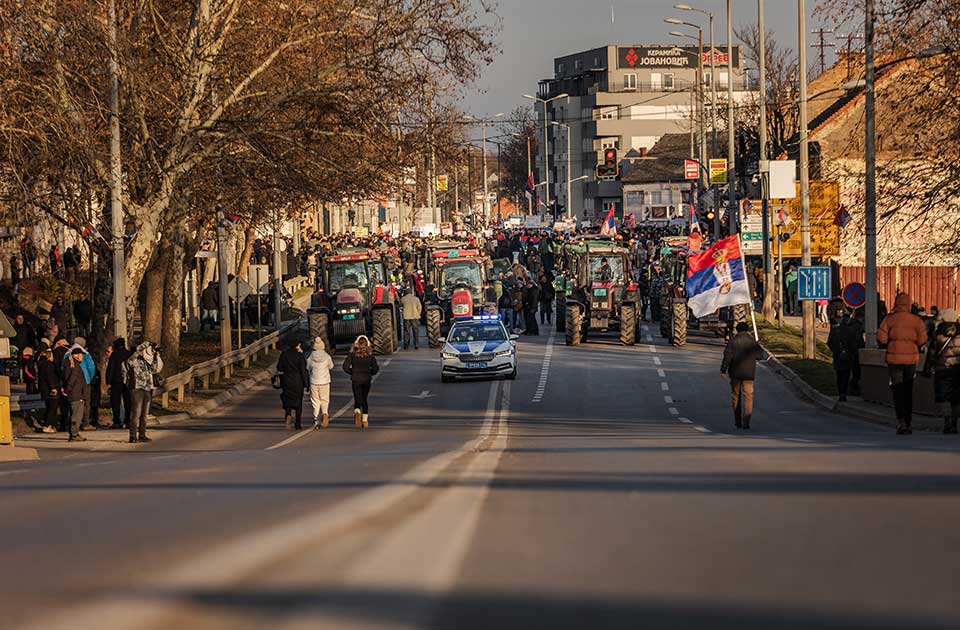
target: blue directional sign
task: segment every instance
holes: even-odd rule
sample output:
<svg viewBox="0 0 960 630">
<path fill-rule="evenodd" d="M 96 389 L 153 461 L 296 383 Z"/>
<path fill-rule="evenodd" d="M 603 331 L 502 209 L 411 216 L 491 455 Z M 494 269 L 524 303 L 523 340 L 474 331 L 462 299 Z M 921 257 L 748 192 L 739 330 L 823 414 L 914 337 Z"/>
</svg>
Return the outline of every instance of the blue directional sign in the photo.
<svg viewBox="0 0 960 630">
<path fill-rule="evenodd" d="M 827 300 L 831 299 L 832 285 L 832 271 L 830 267 L 800 267 L 798 270 L 798 300 L 803 301 Z"/>
</svg>

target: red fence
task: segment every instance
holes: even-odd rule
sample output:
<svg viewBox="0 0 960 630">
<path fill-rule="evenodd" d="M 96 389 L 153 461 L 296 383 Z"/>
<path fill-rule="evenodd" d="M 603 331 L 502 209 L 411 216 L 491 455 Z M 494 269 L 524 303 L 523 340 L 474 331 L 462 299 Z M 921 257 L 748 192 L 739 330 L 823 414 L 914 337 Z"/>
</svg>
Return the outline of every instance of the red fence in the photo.
<svg viewBox="0 0 960 630">
<path fill-rule="evenodd" d="M 892 308 L 896 295 L 901 292 L 909 294 L 913 302 L 927 309 L 934 305 L 940 308 L 960 308 L 960 286 L 958 286 L 958 267 L 922 267 L 904 266 L 902 267 L 878 267 L 878 291 L 888 308 Z M 865 271 L 863 267 L 842 267 L 841 278 L 844 286 L 851 282 L 863 282 Z"/>
</svg>

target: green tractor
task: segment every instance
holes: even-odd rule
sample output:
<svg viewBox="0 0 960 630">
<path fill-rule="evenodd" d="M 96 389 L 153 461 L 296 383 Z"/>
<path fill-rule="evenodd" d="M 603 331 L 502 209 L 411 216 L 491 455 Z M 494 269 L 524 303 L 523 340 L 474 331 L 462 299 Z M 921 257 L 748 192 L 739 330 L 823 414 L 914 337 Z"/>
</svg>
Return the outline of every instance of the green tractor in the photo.
<svg viewBox="0 0 960 630">
<path fill-rule="evenodd" d="M 639 310 L 638 288 L 631 276 L 629 251 L 618 242 L 605 237 L 587 236 L 578 238 L 565 246 L 560 258 L 561 273 L 556 282 L 558 304 L 557 331 L 565 333 L 566 344 L 573 346 L 582 344 L 590 334 L 617 332 L 623 345 L 635 345 L 638 334 Z"/>
</svg>

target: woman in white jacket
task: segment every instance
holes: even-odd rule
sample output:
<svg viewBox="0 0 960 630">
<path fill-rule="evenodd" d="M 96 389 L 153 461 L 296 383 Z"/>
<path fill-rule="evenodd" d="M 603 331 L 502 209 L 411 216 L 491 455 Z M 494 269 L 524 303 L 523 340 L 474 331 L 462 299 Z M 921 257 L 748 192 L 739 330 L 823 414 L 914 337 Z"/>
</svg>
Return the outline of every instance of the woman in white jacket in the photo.
<svg viewBox="0 0 960 630">
<path fill-rule="evenodd" d="M 310 395 L 314 416 L 314 430 L 327 427 L 329 423 L 329 412 L 331 373 L 334 365 L 332 359 L 325 349 L 323 338 L 317 337 L 314 341 L 312 350 L 307 360 L 307 366 L 310 383 Z"/>
</svg>

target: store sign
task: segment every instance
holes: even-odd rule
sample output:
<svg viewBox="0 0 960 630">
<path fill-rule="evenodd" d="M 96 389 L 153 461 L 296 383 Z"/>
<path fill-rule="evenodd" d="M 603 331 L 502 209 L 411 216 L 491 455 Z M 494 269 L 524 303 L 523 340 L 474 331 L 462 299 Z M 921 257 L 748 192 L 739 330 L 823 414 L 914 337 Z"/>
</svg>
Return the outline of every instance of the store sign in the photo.
<svg viewBox="0 0 960 630">
<path fill-rule="evenodd" d="M 710 180 L 710 184 L 727 184 L 727 159 L 709 159 Z"/>
<path fill-rule="evenodd" d="M 699 51 L 698 46 L 636 46 L 634 47 L 618 47 L 618 69 L 655 68 L 697 68 L 697 62 Z M 713 54 L 714 64 L 719 67 L 725 67 L 730 65 L 727 53 L 719 49 L 714 49 Z M 739 67 L 740 47 L 733 47 L 733 67 Z M 703 60 L 705 67 L 710 65 L 710 50 L 703 52 Z"/>
<path fill-rule="evenodd" d="M 695 160 L 685 160 L 685 179 L 690 180 L 694 180 L 699 179 L 699 163 Z"/>
<path fill-rule="evenodd" d="M 447 175 L 438 175 L 436 178 L 436 192 L 444 192 L 448 191 L 449 187 L 449 179 Z"/>
</svg>

